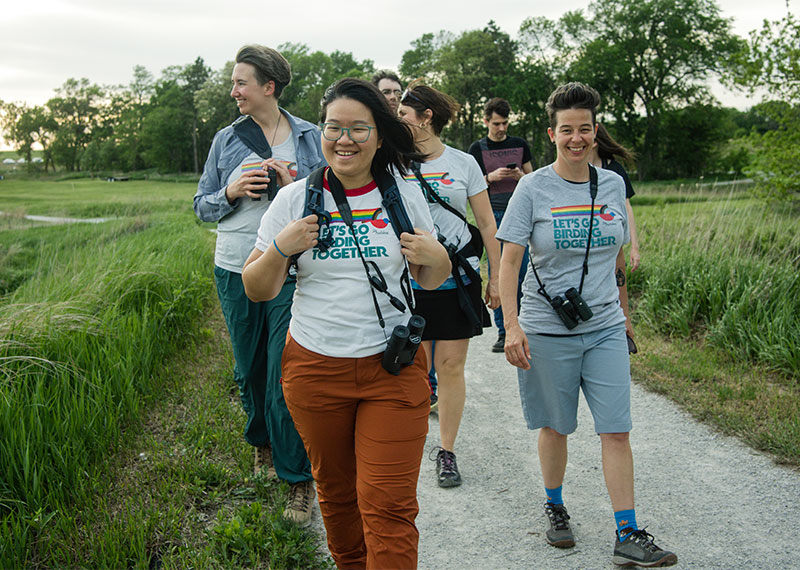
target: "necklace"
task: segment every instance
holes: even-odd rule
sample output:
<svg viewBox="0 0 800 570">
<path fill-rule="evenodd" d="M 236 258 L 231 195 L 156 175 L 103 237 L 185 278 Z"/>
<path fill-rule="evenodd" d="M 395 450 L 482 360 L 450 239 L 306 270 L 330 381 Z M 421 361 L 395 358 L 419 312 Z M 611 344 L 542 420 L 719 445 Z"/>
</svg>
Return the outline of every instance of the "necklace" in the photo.
<svg viewBox="0 0 800 570">
<path fill-rule="evenodd" d="M 279 116 L 273 135 L 272 140 L 270 143 L 270 147 L 274 147 L 274 142 L 277 135 L 278 128 L 279 128 L 282 116 L 282 114 L 279 110 Z"/>
</svg>

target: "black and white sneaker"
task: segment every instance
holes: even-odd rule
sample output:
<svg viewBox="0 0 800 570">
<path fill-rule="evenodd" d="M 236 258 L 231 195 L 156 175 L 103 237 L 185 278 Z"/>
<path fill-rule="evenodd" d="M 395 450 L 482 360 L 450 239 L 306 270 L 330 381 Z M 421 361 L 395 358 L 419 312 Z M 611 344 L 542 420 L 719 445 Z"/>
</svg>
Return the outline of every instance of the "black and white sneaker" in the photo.
<svg viewBox="0 0 800 570">
<path fill-rule="evenodd" d="M 564 505 L 546 502 L 544 506 L 545 513 L 548 520 L 548 528 L 545 533 L 547 544 L 560 548 L 569 548 L 575 545 L 574 537 L 569 522 L 570 517 Z"/>
<path fill-rule="evenodd" d="M 618 533 L 617 535 L 612 560 L 616 565 L 625 566 L 656 567 L 670 566 L 677 563 L 677 555 L 672 552 L 666 551 L 655 545 L 653 536 L 641 529 L 630 533 L 624 541 L 620 542 Z M 624 536 L 630 528 L 620 531 Z"/>
<path fill-rule="evenodd" d="M 438 485 L 443 488 L 455 487 L 461 485 L 462 481 L 457 465 L 455 453 L 439 448 L 436 459 L 436 468 Z"/>
</svg>

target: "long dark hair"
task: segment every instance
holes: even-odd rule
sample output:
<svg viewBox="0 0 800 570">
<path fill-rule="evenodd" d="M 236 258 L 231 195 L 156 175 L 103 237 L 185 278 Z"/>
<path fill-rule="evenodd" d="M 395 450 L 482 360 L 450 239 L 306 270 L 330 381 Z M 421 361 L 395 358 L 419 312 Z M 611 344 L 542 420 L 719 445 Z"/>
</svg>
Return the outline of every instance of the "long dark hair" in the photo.
<svg viewBox="0 0 800 570">
<path fill-rule="evenodd" d="M 332 85 L 326 90 L 322 100 L 320 122 L 325 122 L 328 105 L 339 98 L 347 98 L 360 102 L 370 110 L 376 123 L 378 134 L 382 139 L 381 147 L 377 150 L 372 162 L 371 172 L 374 179 L 378 180 L 393 167 L 401 174 L 405 174 L 411 161 L 425 161 L 425 156 L 416 151 L 412 133 L 408 125 L 393 114 L 384 95 L 372 84 L 361 79 L 351 78 L 343 78 Z"/>
<path fill-rule="evenodd" d="M 603 159 L 612 160 L 616 157 L 620 157 L 625 162 L 629 164 L 633 164 L 635 160 L 635 153 L 623 146 L 614 139 L 607 130 L 602 123 L 597 123 L 597 128 L 596 139 L 598 156 Z"/>
</svg>

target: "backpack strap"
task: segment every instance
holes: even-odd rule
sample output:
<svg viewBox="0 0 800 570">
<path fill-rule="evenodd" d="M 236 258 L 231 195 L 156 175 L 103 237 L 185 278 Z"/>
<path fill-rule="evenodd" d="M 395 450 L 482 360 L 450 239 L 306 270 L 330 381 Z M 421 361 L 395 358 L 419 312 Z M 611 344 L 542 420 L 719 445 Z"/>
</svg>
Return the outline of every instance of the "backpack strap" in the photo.
<svg viewBox="0 0 800 570">
<path fill-rule="evenodd" d="M 233 128 L 234 132 L 245 145 L 263 159 L 272 158 L 272 150 L 260 126 L 249 116 L 244 116 L 233 123 Z"/>
<path fill-rule="evenodd" d="M 382 196 L 382 204 L 386 213 L 390 220 L 395 233 L 399 240 L 402 233 L 407 233 L 414 234 L 414 228 L 405 208 L 402 198 L 395 179 L 389 172 L 383 172 L 378 177 L 376 181 Z"/>
</svg>

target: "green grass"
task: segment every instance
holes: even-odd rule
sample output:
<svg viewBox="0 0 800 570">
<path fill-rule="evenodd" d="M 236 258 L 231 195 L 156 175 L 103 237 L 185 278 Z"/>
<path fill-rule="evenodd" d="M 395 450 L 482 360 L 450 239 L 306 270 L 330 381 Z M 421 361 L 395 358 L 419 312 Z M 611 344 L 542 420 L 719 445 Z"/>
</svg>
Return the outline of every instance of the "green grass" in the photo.
<svg viewBox="0 0 800 570">
<path fill-rule="evenodd" d="M 0 567 L 95 568 L 226 568 L 230 567 L 319 568 L 328 563 L 317 558 L 314 538 L 280 519 L 286 487 L 249 478 L 253 460 L 241 438 L 243 418 L 231 374 L 230 350 L 216 306 L 212 275 L 214 236 L 191 213 L 192 185 L 154 182 L 118 184 L 110 195 L 107 183 L 95 180 L 0 185 L 0 210 L 17 212 L 7 228 L 0 223 L 0 282 L 5 283 L 0 310 Z M 32 227 L 20 221 L 24 212 L 72 216 L 112 212 L 119 218 L 99 225 L 82 224 Z"/>
<path fill-rule="evenodd" d="M 792 205 L 769 205 L 733 187 L 715 194 L 664 187 L 644 188 L 633 202 L 641 243 L 642 261 L 640 269 L 630 275 L 629 288 L 632 298 L 634 320 L 643 335 L 640 344 L 641 354 L 633 358 L 633 378 L 677 401 L 698 418 L 740 438 L 756 448 L 773 454 L 778 461 L 800 467 L 800 220 Z"/>
<path fill-rule="evenodd" d="M 0 181 L 0 211 L 18 215 L 27 214 L 84 218 L 141 215 L 164 211 L 185 212 L 191 207 L 191 201 L 197 187 L 196 182 L 172 182 L 145 180 L 133 180 L 125 182 L 108 182 L 104 180 L 83 178 L 66 181 L 18 179 Z"/>
</svg>

